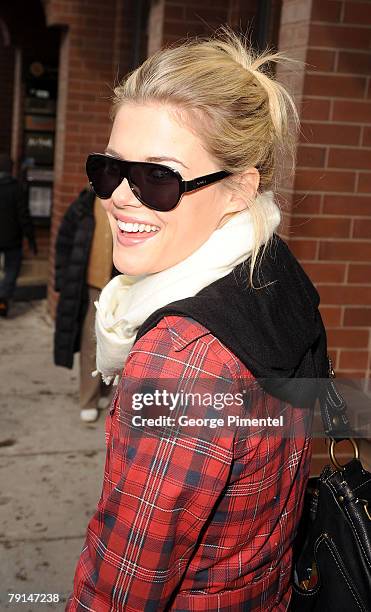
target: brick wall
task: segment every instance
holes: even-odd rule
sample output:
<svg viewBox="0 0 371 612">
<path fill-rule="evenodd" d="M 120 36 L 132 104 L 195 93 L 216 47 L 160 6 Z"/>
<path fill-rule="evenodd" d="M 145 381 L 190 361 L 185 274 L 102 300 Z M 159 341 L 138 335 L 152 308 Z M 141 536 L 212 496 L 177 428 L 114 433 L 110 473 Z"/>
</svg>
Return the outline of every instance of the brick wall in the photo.
<svg viewBox="0 0 371 612">
<path fill-rule="evenodd" d="M 204 0 L 201 5 L 197 0 L 191 0 L 181 3 L 171 0 L 165 1 L 164 28 L 164 34 L 163 43 L 165 44 L 189 35 L 205 35 L 209 34 L 219 25 L 227 21 L 228 15 L 228 3 L 223 0 Z"/>
<path fill-rule="evenodd" d="M 364 389 L 370 378 L 371 356 L 371 119 L 370 55 L 371 27 L 370 3 L 334 0 L 315 0 L 311 1 L 287 0 L 283 2 L 281 26 L 280 49 L 288 49 L 297 57 L 307 62 L 306 66 L 291 78 L 300 105 L 302 125 L 297 151 L 297 167 L 291 190 L 289 212 L 285 233 L 290 246 L 317 287 L 321 298 L 320 308 L 327 331 L 329 352 L 338 377 L 360 379 Z M 312 471 L 317 472 L 328 457 L 323 441 L 317 441 Z"/>
<path fill-rule="evenodd" d="M 369 49 L 371 38 L 371 16 L 369 2 L 350 2 L 313 0 L 311 13 L 303 88 L 302 125 L 294 186 L 295 206 L 291 213 L 290 244 L 316 284 L 321 296 L 322 312 L 328 330 L 329 348 L 337 373 L 352 377 L 369 377 L 371 364 L 370 341 L 371 313 L 371 148 L 371 94 L 370 83 L 371 59 Z"/>
<path fill-rule="evenodd" d="M 124 25 L 122 17 L 127 3 L 119 3 L 114 0 L 108 0 L 104 3 L 99 0 L 68 0 L 58 1 L 50 0 L 46 6 L 47 25 L 58 25 L 64 27 L 61 43 L 59 70 L 59 92 L 57 116 L 55 167 L 55 177 L 51 234 L 50 265 L 50 278 L 48 296 L 50 310 L 54 315 L 57 297 L 52 288 L 54 273 L 54 247 L 56 235 L 63 215 L 69 205 L 87 184 L 85 169 L 86 156 L 92 151 L 102 151 L 107 143 L 110 129 L 109 112 L 113 83 L 127 67 L 125 55 L 128 45 L 126 41 L 121 47 L 120 41 L 130 25 L 128 17 L 131 11 L 126 11 L 126 20 Z"/>
<path fill-rule="evenodd" d="M 257 0 L 252 0 L 248 2 L 241 0 L 205 0 L 202 5 L 196 0 L 187 0 L 187 2 L 176 0 L 154 0 L 151 6 L 148 31 L 149 36 L 148 45 L 148 51 L 149 55 L 161 47 L 185 37 L 197 35 L 202 36 L 212 34 L 216 28 L 222 24 L 228 23 L 236 30 L 241 31 L 248 36 L 253 35 L 256 18 L 258 4 Z M 276 34 L 274 27 L 276 21 L 272 18 L 269 36 L 274 38 Z M 274 14 L 278 12 L 279 0 L 274 0 L 272 4 Z"/>
<path fill-rule="evenodd" d="M 156 0 L 152 3 L 149 17 L 148 46 L 149 53 L 153 52 L 162 46 L 188 36 L 197 35 L 207 35 L 216 27 L 221 24 L 226 22 L 228 18 L 229 4 L 223 0 L 204 0 L 201 6 L 197 0 L 191 0 L 180 2 L 176 0 Z"/>
</svg>

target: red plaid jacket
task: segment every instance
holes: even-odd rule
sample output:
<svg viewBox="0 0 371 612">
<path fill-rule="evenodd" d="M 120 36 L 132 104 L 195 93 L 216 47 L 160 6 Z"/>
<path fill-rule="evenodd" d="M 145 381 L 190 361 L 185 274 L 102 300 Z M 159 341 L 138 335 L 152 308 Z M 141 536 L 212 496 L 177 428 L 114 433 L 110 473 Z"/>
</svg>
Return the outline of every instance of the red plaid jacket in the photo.
<svg viewBox="0 0 371 612">
<path fill-rule="evenodd" d="M 242 426 L 186 428 L 175 435 L 164 435 L 164 428 L 138 427 L 132 424 L 133 411 L 124 388 L 125 379 L 141 381 L 151 379 L 159 382 L 172 379 L 184 388 L 201 388 L 204 381 L 216 391 L 225 388 L 226 380 L 232 384 L 227 391 L 249 385 L 253 389 L 258 386 L 252 375 L 240 360 L 200 323 L 186 317 L 167 316 L 134 344 L 127 361 L 106 421 L 106 439 L 107 449 L 102 492 L 95 512 L 88 524 L 86 538 L 76 569 L 73 588 L 65 609 L 69 612 L 78 611 L 111 612 L 208 611 L 283 611 L 288 608 L 291 592 L 292 541 L 302 508 L 304 490 L 309 474 L 312 439 L 301 430 L 302 410 L 292 407 L 291 419 L 296 433 L 290 436 Z M 283 402 L 269 396 L 253 402 L 254 417 L 276 416 L 288 407 Z M 213 406 L 196 405 L 194 414 L 202 418 L 226 416 L 227 412 L 246 416 L 246 406 L 236 403 L 217 412 Z"/>
</svg>

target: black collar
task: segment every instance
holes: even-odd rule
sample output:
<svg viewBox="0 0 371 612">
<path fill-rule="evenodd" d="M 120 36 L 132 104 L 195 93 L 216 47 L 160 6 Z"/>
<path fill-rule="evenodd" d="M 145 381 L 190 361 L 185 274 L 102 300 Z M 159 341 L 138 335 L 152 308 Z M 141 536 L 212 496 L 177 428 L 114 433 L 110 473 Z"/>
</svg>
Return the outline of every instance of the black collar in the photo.
<svg viewBox="0 0 371 612">
<path fill-rule="evenodd" d="M 318 292 L 284 240 L 274 233 L 261 260 L 260 258 L 262 247 L 259 253 L 253 279 L 254 289 L 248 286 L 250 259 L 236 266 L 231 273 L 205 287 L 194 296 L 173 302 L 155 311 L 143 323 L 137 332 L 136 341 L 158 323 L 165 315 L 174 314 L 190 317 L 202 324 L 238 357 L 256 378 L 326 378 L 328 374 L 327 345 L 326 334 L 318 307 L 320 300 Z"/>
</svg>

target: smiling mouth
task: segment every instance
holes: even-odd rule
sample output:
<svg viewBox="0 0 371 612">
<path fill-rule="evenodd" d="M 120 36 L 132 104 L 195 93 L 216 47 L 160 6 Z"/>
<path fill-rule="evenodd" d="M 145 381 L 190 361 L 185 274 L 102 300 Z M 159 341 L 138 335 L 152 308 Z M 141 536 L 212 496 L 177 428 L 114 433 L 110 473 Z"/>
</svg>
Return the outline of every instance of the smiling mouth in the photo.
<svg viewBox="0 0 371 612">
<path fill-rule="evenodd" d="M 158 232 L 160 229 L 158 226 L 141 223 L 124 222 L 117 219 L 116 222 L 119 229 L 121 233 L 134 234 L 132 235 L 139 234 L 145 235 L 146 234 Z"/>
</svg>

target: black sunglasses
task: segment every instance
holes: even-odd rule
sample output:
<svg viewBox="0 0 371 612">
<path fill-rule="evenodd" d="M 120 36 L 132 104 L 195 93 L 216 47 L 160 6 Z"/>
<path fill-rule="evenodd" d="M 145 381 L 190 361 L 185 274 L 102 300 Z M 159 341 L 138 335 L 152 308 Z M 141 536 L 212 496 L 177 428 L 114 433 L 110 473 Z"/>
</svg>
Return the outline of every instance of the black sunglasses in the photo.
<svg viewBox="0 0 371 612">
<path fill-rule="evenodd" d="M 220 171 L 187 181 L 183 180 L 180 173 L 162 164 L 145 162 L 122 160 L 109 155 L 98 153 L 93 153 L 88 156 L 86 163 L 86 172 L 90 183 L 96 195 L 102 199 L 109 199 L 125 177 L 132 191 L 139 201 L 151 209 L 164 212 L 172 210 L 176 207 L 184 193 L 193 191 L 229 176 L 232 173 L 225 171 Z"/>
</svg>

